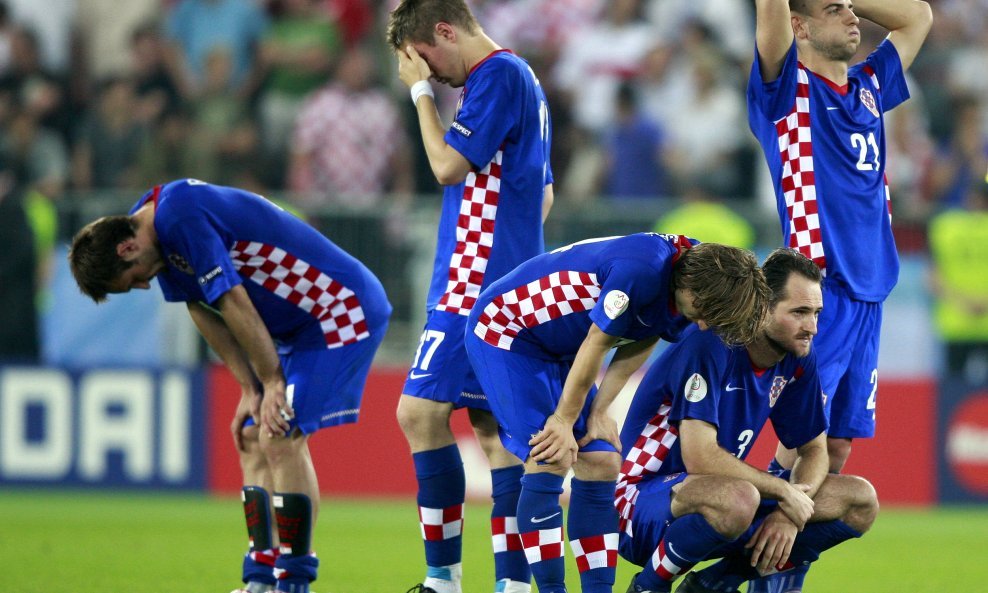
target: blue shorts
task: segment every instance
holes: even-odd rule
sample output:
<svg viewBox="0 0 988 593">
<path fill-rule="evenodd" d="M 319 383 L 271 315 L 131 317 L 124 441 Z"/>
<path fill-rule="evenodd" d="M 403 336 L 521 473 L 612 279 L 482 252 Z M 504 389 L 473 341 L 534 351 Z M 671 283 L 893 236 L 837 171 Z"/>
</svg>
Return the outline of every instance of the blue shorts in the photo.
<svg viewBox="0 0 988 593">
<path fill-rule="evenodd" d="M 640 482 L 637 486 L 639 493 L 636 499 L 634 511 L 631 518 L 632 536 L 623 531 L 619 538 L 619 553 L 626 560 L 638 566 L 647 566 L 671 521 L 675 519 L 671 511 L 672 493 L 673 488 L 684 481 L 689 474 L 682 472 Z M 706 559 L 722 557 L 733 551 L 741 551 L 767 515 L 777 508 L 778 501 L 763 499 L 749 528 L 735 541 L 722 546 L 708 555 Z M 788 476 L 788 469 L 783 478 L 785 480 Z"/>
<path fill-rule="evenodd" d="M 882 303 L 867 302 L 851 299 L 843 287 L 832 282 L 824 282 L 823 299 L 824 306 L 818 322 L 819 333 L 814 340 L 822 389 L 825 397 L 825 409 L 829 419 L 828 436 L 842 438 L 864 438 L 874 436 L 878 380 L 878 355 L 883 309 Z"/>
<path fill-rule="evenodd" d="M 312 350 L 296 350 L 280 355 L 281 362 L 286 382 L 286 400 L 296 414 L 289 424 L 292 429 L 298 427 L 303 434 L 311 434 L 322 428 L 356 422 L 358 418 L 364 387 L 376 352 L 382 341 L 387 329 L 386 325 L 371 333 L 367 338 L 339 348 Z M 248 419 L 244 426 L 254 425 L 253 419 Z"/>
<path fill-rule="evenodd" d="M 429 315 L 402 392 L 405 395 L 441 402 L 453 403 L 455 407 L 467 407 L 490 411 L 489 405 L 468 358 L 464 345 L 464 333 L 468 317 L 448 312 L 432 310 Z"/>
<path fill-rule="evenodd" d="M 471 333 L 466 338 L 466 347 L 478 379 L 488 397 L 490 408 L 498 422 L 500 438 L 506 449 L 523 461 L 528 460 L 531 449 L 527 442 L 543 428 L 548 417 L 554 413 L 561 397 L 564 383 L 571 366 L 570 362 L 543 360 L 519 354 L 490 345 Z M 586 435 L 586 421 L 597 390 L 595 386 L 590 390 L 582 410 L 574 426 L 574 434 L 577 440 Z M 594 440 L 578 450 L 582 452 L 601 451 L 617 451 L 611 444 L 601 440 Z"/>
</svg>

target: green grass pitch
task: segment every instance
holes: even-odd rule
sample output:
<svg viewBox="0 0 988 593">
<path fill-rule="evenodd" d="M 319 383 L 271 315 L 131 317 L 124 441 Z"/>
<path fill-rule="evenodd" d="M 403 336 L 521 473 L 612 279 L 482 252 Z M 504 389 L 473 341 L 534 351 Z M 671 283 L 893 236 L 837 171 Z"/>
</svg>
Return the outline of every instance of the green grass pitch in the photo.
<svg viewBox="0 0 988 593">
<path fill-rule="evenodd" d="M 49 593 L 56 591 L 79 593 L 227 593 L 237 586 L 246 535 L 239 499 L 207 496 L 83 491 L 15 490 L 0 492 L 0 564 L 3 568 L 3 590 L 18 593 Z M 809 574 L 806 589 L 809 593 L 988 592 L 988 506 L 923 510 L 883 509 L 873 530 L 863 539 L 849 542 L 825 554 Z M 413 500 L 323 500 L 314 542 L 321 563 L 320 578 L 312 588 L 319 593 L 403 593 L 422 578 L 422 552 Z M 488 523 L 489 504 L 468 501 L 464 553 L 464 593 L 488 593 L 493 590 Z M 622 593 L 636 568 L 621 560 L 615 591 Z M 569 590 L 579 592 L 577 571 L 567 548 Z"/>
</svg>

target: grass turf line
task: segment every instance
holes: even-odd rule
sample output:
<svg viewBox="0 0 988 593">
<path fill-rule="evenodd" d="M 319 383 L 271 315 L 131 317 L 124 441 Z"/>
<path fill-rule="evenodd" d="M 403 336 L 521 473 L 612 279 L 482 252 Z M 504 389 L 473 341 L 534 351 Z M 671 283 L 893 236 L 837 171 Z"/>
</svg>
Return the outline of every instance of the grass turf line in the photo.
<svg viewBox="0 0 988 593">
<path fill-rule="evenodd" d="M 226 593 L 238 585 L 241 558 L 246 546 L 246 533 L 239 499 L 190 494 L 154 494 L 118 492 L 14 489 L 0 493 L 0 565 L 4 566 L 4 589 L 20 593 L 49 593 L 54 590 L 70 590 L 76 593 L 148 593 L 197 592 Z M 919 510 L 883 509 L 870 534 L 825 553 L 809 574 L 806 590 L 810 593 L 988 591 L 988 506 Z M 423 577 L 423 557 L 414 500 L 323 500 L 314 542 L 320 561 L 320 577 L 313 587 L 318 593 L 403 593 Z M 468 501 L 464 545 L 464 593 L 487 593 L 493 590 L 493 570 L 490 555 L 489 504 Z M 623 591 L 638 568 L 620 561 L 615 591 Z M 579 591 L 578 574 L 567 547 L 567 580 L 570 591 Z"/>
</svg>

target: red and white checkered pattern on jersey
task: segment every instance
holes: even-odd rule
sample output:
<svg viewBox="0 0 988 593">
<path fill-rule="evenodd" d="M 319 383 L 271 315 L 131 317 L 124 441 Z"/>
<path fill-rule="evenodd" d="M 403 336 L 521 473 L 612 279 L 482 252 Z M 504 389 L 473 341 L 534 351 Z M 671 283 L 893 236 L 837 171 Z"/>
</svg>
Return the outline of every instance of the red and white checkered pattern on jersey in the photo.
<svg viewBox="0 0 988 593">
<path fill-rule="evenodd" d="M 636 501 L 639 494 L 637 484 L 648 475 L 656 473 L 660 468 L 668 453 L 678 438 L 678 429 L 669 423 L 668 416 L 672 406 L 665 401 L 659 408 L 657 414 L 645 425 L 636 441 L 624 459 L 615 489 L 615 503 L 619 516 L 619 531 L 632 535 L 632 518 Z"/>
<path fill-rule="evenodd" d="M 354 292 L 308 263 L 277 247 L 257 242 L 237 241 L 230 252 L 233 264 L 238 273 L 298 307 L 319 321 L 327 348 L 332 349 L 359 341 L 370 336 L 364 312 Z"/>
<path fill-rule="evenodd" d="M 513 340 L 523 329 L 533 327 L 568 314 L 592 309 L 599 298 L 600 288 L 595 274 L 575 271 L 560 271 L 540 278 L 496 297 L 484 309 L 474 330 L 475 334 L 489 344 L 509 351 Z"/>
<path fill-rule="evenodd" d="M 463 518 L 464 504 L 443 508 L 432 508 L 419 506 L 420 525 L 423 539 L 427 541 L 440 541 L 453 538 L 461 535 L 463 530 Z"/>
<path fill-rule="evenodd" d="M 570 540 L 571 548 L 575 557 L 579 572 L 585 572 L 589 570 L 600 568 L 616 567 L 618 552 L 618 533 L 615 532 Z"/>
<path fill-rule="evenodd" d="M 508 517 L 491 517 L 491 523 L 492 541 L 494 553 L 515 551 L 519 551 L 523 549 L 521 538 L 518 531 L 517 517 L 510 516 Z"/>
<path fill-rule="evenodd" d="M 781 183 L 786 203 L 789 222 L 789 247 L 796 249 L 816 263 L 823 271 L 827 269 L 822 237 L 816 192 L 810 119 L 808 74 L 801 65 L 797 74 L 796 102 L 791 113 L 775 123 L 783 168 Z"/>
<path fill-rule="evenodd" d="M 503 151 L 499 150 L 489 164 L 479 172 L 470 172 L 467 176 L 456 229 L 456 244 L 451 258 L 447 288 L 436 309 L 466 316 L 474 305 L 480 292 L 490 256 L 494 238 L 495 222 L 500 192 L 501 176 L 501 166 Z"/>
<path fill-rule="evenodd" d="M 654 568 L 655 573 L 664 581 L 672 581 L 685 569 L 689 568 L 694 565 L 680 566 L 674 563 L 667 555 L 665 549 L 665 542 L 663 538 L 659 543 L 651 558 L 651 564 Z"/>
<path fill-rule="evenodd" d="M 562 527 L 521 533 L 521 538 L 528 563 L 533 564 L 542 561 L 563 557 L 563 531 Z"/>
</svg>

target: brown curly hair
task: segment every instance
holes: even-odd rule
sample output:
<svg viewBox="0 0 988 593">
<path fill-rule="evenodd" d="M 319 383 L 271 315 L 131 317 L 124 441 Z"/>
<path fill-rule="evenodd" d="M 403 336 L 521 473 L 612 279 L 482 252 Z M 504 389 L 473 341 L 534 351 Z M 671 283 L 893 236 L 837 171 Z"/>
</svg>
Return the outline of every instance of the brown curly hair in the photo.
<svg viewBox="0 0 988 593">
<path fill-rule="evenodd" d="M 691 290 L 694 298 L 693 303 L 700 318 L 710 326 L 727 345 L 746 345 L 755 339 L 765 320 L 771 296 L 771 290 L 754 254 L 748 250 L 714 243 L 701 243 L 684 252 L 673 268 L 673 287 Z"/>
</svg>

